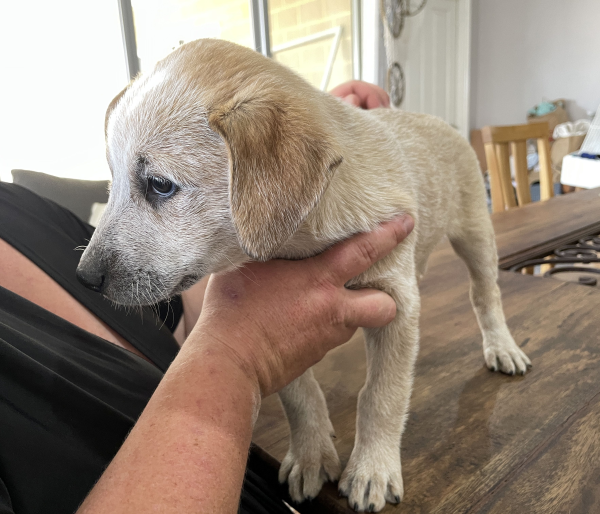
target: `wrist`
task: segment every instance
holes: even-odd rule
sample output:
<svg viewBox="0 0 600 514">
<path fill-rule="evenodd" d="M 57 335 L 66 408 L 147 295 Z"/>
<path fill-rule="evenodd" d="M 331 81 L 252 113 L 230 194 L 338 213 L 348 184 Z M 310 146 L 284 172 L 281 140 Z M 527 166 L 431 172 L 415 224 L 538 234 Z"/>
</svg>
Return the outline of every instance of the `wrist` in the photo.
<svg viewBox="0 0 600 514">
<path fill-rule="evenodd" d="M 152 509 L 167 512 L 232 512 L 236 510 L 254 425 L 260 405 L 259 386 L 225 354 L 219 350 L 219 346 L 200 331 L 195 331 L 184 344 L 125 442 L 82 507 L 79 512 L 144 512 Z"/>
<path fill-rule="evenodd" d="M 214 330 L 201 320 L 186 340 L 181 351 L 185 360 L 193 360 L 199 367 L 198 372 L 203 373 L 208 387 L 214 390 L 215 394 L 224 395 L 229 403 L 240 403 L 251 408 L 252 413 L 251 418 L 254 426 L 261 404 L 261 390 L 259 376 L 250 359 L 237 350 L 240 345 L 236 343 L 239 336 L 229 331 L 225 332 Z M 243 340 L 240 347 L 244 347 Z"/>
</svg>

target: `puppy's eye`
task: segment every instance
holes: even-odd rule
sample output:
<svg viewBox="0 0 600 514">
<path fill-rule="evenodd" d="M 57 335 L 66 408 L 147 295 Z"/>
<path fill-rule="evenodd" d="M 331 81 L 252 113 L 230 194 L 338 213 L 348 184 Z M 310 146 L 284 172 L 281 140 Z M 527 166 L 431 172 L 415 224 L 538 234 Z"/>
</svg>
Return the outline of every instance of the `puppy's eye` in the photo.
<svg viewBox="0 0 600 514">
<path fill-rule="evenodd" d="M 148 178 L 148 190 L 164 198 L 169 197 L 175 192 L 176 188 L 175 184 L 169 180 L 161 177 L 153 176 Z"/>
</svg>

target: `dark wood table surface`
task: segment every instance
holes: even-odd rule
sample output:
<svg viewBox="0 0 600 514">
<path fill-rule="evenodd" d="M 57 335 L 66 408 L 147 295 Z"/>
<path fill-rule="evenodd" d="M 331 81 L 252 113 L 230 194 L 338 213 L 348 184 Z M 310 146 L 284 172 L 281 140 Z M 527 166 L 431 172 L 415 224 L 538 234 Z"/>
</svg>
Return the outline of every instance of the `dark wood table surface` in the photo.
<svg viewBox="0 0 600 514">
<path fill-rule="evenodd" d="M 532 203 L 519 208 L 492 215 L 501 267 L 506 268 L 512 265 L 593 232 L 600 233 L 600 188 L 562 195 L 545 202 Z"/>
<path fill-rule="evenodd" d="M 508 324 L 515 339 L 533 361 L 534 368 L 524 377 L 510 377 L 486 370 L 481 349 L 481 335 L 468 298 L 468 278 L 465 266 L 444 242 L 432 253 L 427 274 L 422 283 L 421 345 L 408 423 L 401 443 L 405 498 L 399 506 L 387 505 L 382 513 L 556 513 L 583 514 L 600 513 L 600 306 L 600 290 L 573 283 L 501 271 L 499 280 Z M 553 244 L 571 241 L 600 227 L 600 189 L 565 196 L 493 216 L 501 262 L 515 262 Z M 366 376 L 363 337 L 360 330 L 349 343 L 331 352 L 314 370 L 324 391 L 337 437 L 335 444 L 344 466 L 353 447 L 357 396 Z M 265 467 L 275 475 L 277 463 L 287 452 L 289 430 L 276 396 L 265 399 L 255 430 L 254 442 L 269 455 L 264 456 Z M 345 498 L 338 498 L 335 484 L 327 484 L 316 501 L 296 507 L 303 514 L 315 512 L 351 513 Z"/>
</svg>

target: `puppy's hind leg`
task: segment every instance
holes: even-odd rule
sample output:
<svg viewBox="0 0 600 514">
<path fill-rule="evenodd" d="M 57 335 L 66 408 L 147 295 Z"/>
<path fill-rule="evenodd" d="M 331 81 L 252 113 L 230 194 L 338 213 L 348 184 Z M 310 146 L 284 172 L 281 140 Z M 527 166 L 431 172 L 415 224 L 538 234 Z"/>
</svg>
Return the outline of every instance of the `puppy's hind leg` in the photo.
<svg viewBox="0 0 600 514">
<path fill-rule="evenodd" d="M 300 502 L 314 498 L 327 480 L 334 481 L 340 477 L 341 467 L 338 455 L 332 441 L 333 427 L 330 421 L 325 398 L 319 385 L 313 375 L 312 369 L 308 369 L 304 374 L 280 391 L 279 395 L 289 422 L 291 434 L 289 450 L 282 462 L 279 473 L 279 479 L 281 483 L 288 481 L 290 495 L 295 502 Z"/>
<path fill-rule="evenodd" d="M 523 375 L 532 362 L 523 351 L 518 347 L 510 333 L 506 323 L 502 306 L 500 290 L 497 283 L 498 273 L 498 261 L 493 228 L 488 213 L 484 208 L 465 219 L 448 236 L 454 249 L 467 265 L 471 279 L 470 297 L 483 337 L 484 356 L 487 367 L 493 371 L 499 370 L 510 375 L 517 373 Z"/>
</svg>

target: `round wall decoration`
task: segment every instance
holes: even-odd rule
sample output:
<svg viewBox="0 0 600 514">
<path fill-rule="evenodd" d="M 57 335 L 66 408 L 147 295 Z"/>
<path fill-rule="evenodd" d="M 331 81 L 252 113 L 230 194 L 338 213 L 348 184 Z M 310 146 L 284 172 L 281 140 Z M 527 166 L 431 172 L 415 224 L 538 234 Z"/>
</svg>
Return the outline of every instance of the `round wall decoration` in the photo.
<svg viewBox="0 0 600 514">
<path fill-rule="evenodd" d="M 398 38 L 401 34 L 404 23 L 405 11 L 404 0 L 381 0 L 381 12 L 388 29 L 394 38 Z"/>
<path fill-rule="evenodd" d="M 405 90 L 405 80 L 403 70 L 401 66 L 398 62 L 394 62 L 388 70 L 387 81 L 388 82 L 387 86 L 390 97 L 390 100 L 395 107 L 399 107 L 401 105 L 404 98 Z"/>
<path fill-rule="evenodd" d="M 415 16 L 424 10 L 428 0 L 380 0 L 380 10 L 384 28 L 384 43 L 388 70 L 387 75 L 387 89 L 390 96 L 391 104 L 395 107 L 400 107 L 404 99 L 406 89 L 404 72 L 397 57 L 402 54 L 402 49 L 400 40 L 400 36 L 404 27 L 406 17 L 410 17 Z"/>
<path fill-rule="evenodd" d="M 422 11 L 426 4 L 428 0 L 402 0 L 403 8 L 403 14 L 406 16 L 414 16 L 418 14 Z"/>
</svg>

